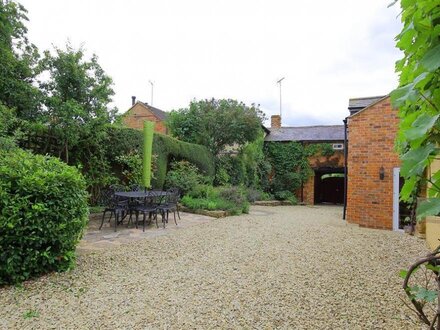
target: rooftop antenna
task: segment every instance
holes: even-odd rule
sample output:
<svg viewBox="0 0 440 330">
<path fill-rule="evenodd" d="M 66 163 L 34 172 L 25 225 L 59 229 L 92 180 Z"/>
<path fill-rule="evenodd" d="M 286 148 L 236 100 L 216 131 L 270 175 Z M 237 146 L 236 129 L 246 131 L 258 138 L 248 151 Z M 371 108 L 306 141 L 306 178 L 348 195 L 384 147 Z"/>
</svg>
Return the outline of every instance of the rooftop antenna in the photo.
<svg viewBox="0 0 440 330">
<path fill-rule="evenodd" d="M 278 85 L 279 83 L 280 91 L 280 117 L 282 117 L 282 95 L 281 91 L 282 91 L 281 87 L 282 83 L 281 85 L 282 81 L 286 78 L 284 77 L 280 79 L 277 82 Z"/>
<path fill-rule="evenodd" d="M 154 84 L 150 79 L 149 82 L 151 86 L 151 106 L 153 106 L 153 96 Z"/>
</svg>

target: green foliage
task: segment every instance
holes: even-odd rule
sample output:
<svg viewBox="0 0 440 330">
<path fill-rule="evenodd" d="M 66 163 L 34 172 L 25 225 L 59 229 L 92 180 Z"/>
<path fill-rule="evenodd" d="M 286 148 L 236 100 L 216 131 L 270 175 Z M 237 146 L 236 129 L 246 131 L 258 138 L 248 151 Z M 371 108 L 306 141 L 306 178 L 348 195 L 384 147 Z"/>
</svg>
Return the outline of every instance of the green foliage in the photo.
<svg viewBox="0 0 440 330">
<path fill-rule="evenodd" d="M 124 177 L 124 181 L 130 185 L 134 184 L 141 185 L 142 183 L 142 169 L 143 167 L 141 154 L 133 152 L 129 152 L 129 153 L 116 156 L 115 158 L 117 162 L 123 166 L 123 169 L 121 173 Z"/>
<path fill-rule="evenodd" d="M 397 37 L 397 47 L 403 51 L 404 57 L 396 63 L 396 70 L 400 75 L 399 87 L 391 93 L 391 99 L 394 106 L 399 108 L 400 126 L 397 143 L 403 163 L 400 174 L 406 179 L 401 195 L 402 199 L 414 204 L 421 182 L 425 180 L 424 173 L 425 169 L 440 152 L 438 145 L 440 138 L 439 106 L 440 102 L 440 38 L 440 7 L 437 0 L 427 0 L 425 1 L 401 1 L 403 29 Z M 429 198 L 440 199 L 440 176 L 438 172 L 432 174 L 428 180 L 432 182 L 432 187 L 429 191 Z M 438 213 L 437 202 L 428 200 L 422 208 L 419 217 Z"/>
<path fill-rule="evenodd" d="M 40 110 L 39 104 L 41 95 L 40 91 L 33 85 L 37 71 L 37 64 L 39 57 L 38 51 L 36 47 L 27 40 L 27 29 L 24 23 L 28 20 L 26 16 L 27 11 L 23 6 L 13 1 L 0 0 L 0 97 L 0 103 L 11 109 L 15 109 L 18 117 L 24 119 L 31 119 L 36 117 Z"/>
<path fill-rule="evenodd" d="M 257 105 L 246 106 L 244 103 L 229 99 L 224 99 L 218 100 L 213 99 L 209 100 L 192 101 L 188 108 L 181 109 L 172 111 L 168 117 L 167 124 L 173 136 L 183 141 L 204 145 L 216 156 L 228 146 L 237 145 L 243 145 L 247 142 L 253 141 L 259 136 L 264 115 Z"/>
<path fill-rule="evenodd" d="M 298 189 L 302 183 L 306 181 L 312 172 L 309 164 L 308 157 L 312 155 L 310 149 L 305 148 L 302 144 L 295 142 L 282 143 L 276 142 L 269 142 L 265 144 L 265 149 L 266 155 L 273 169 L 273 176 L 270 188 L 273 193 L 280 191 L 288 191 L 292 192 Z"/>
<path fill-rule="evenodd" d="M 170 163 L 170 169 L 166 175 L 165 186 L 166 188 L 177 187 L 182 194 L 185 194 L 193 188 L 201 184 L 204 180 L 203 176 L 199 172 L 198 168 L 189 162 L 184 160 L 178 161 Z"/>
<path fill-rule="evenodd" d="M 46 108 L 43 119 L 49 126 L 50 135 L 55 135 L 63 147 L 63 159 L 68 163 L 75 163 L 75 160 L 69 162 L 69 152 L 73 149 L 79 150 L 98 139 L 105 129 L 105 125 L 113 120 L 116 109 L 110 109 L 111 96 L 114 95 L 111 78 L 107 75 L 98 63 L 97 55 L 93 55 L 90 60 L 86 60 L 82 49 L 75 50 L 68 43 L 65 50 L 55 48 L 55 56 L 47 51 L 40 65 L 42 73 L 50 77 L 39 85 L 45 94 L 44 103 Z"/>
<path fill-rule="evenodd" d="M 20 124 L 20 120 L 16 116 L 14 111 L 4 106 L 0 102 L 0 150 L 11 149 L 15 148 L 17 145 L 17 140 L 20 136 L 21 132 L 19 128 Z"/>
<path fill-rule="evenodd" d="M 17 149 L 12 152 L 0 151 L 0 218 L 0 284 L 17 283 L 37 275 L 52 271 L 64 271 L 74 266 L 75 258 L 75 248 L 82 235 L 88 219 L 88 212 L 86 186 L 84 179 L 76 169 L 65 164 L 54 158 L 36 155 Z"/>
<path fill-rule="evenodd" d="M 266 159 L 263 151 L 264 141 L 264 136 L 261 131 L 260 134 L 256 140 L 248 143 L 241 147 L 236 155 L 219 155 L 216 159 L 216 174 L 214 183 L 219 186 L 236 185 L 244 185 L 248 187 L 260 188 L 267 181 L 271 168 L 270 164 Z"/>
<path fill-rule="evenodd" d="M 182 204 L 191 209 L 196 210 L 221 210 L 228 211 L 229 214 L 236 215 L 249 212 L 249 204 L 246 198 L 245 192 L 243 188 L 235 187 L 218 187 L 214 188 L 206 185 L 199 185 L 181 199 Z"/>
<path fill-rule="evenodd" d="M 171 137 L 156 133 L 154 134 L 153 149 L 153 153 L 157 158 L 157 169 L 153 183 L 153 187 L 163 187 L 168 168 L 168 164 L 171 159 L 182 160 L 180 159 L 186 160 L 197 166 L 203 176 L 207 177 L 209 181 L 212 181 L 215 175 L 214 158 L 207 148 L 201 145 L 191 143 L 183 142 Z"/>
<path fill-rule="evenodd" d="M 314 143 L 312 144 L 308 144 L 305 148 L 305 152 L 308 157 L 315 156 L 319 156 L 319 155 L 327 157 L 333 156 L 335 154 L 335 150 L 333 148 L 332 144 L 328 143 Z"/>
<path fill-rule="evenodd" d="M 286 200 L 290 201 L 293 205 L 297 204 L 297 200 L 295 196 L 291 191 L 285 190 L 281 190 L 279 191 L 275 191 L 274 195 L 275 199 L 280 200 Z"/>
</svg>

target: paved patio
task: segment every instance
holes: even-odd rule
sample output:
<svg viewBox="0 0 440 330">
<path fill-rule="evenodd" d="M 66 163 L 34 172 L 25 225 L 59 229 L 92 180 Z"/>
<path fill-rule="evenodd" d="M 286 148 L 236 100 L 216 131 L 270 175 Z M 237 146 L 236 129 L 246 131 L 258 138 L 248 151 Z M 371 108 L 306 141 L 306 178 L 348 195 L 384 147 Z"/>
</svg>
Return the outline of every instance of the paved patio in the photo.
<svg viewBox="0 0 440 330">
<path fill-rule="evenodd" d="M 117 232 L 114 231 L 114 218 L 109 222 L 106 220 L 110 217 L 107 213 L 104 224 L 101 230 L 98 229 L 101 223 L 102 213 L 92 214 L 85 234 L 77 249 L 80 254 L 103 249 L 110 249 L 121 245 L 140 240 L 162 236 L 171 234 L 182 229 L 206 223 L 215 220 L 214 218 L 190 213 L 180 212 L 180 221 L 176 214 L 178 224 L 175 225 L 172 213 L 169 217 L 169 222 L 164 230 L 162 225 L 160 215 L 158 218 L 159 228 L 157 228 L 154 220 L 150 225 L 146 227 L 145 232 L 142 231 L 142 222 L 137 230 L 133 222 L 127 227 L 128 219 L 124 219 L 124 224 L 117 227 Z"/>
</svg>

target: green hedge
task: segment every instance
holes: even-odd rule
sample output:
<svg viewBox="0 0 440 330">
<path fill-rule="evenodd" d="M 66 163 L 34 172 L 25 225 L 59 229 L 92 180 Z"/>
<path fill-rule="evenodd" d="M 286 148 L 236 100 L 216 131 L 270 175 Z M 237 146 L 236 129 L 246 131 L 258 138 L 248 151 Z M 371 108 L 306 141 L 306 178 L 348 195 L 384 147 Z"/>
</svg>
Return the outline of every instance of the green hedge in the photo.
<svg viewBox="0 0 440 330">
<path fill-rule="evenodd" d="M 52 157 L 36 155 L 18 149 L 13 152 L 0 151 L 0 285 L 10 283 L 18 283 L 36 275 L 52 271 L 62 271 L 71 268 L 75 261 L 75 248 L 81 237 L 88 220 L 88 213 L 86 185 L 84 178 L 77 170 Z"/>
<path fill-rule="evenodd" d="M 194 144 L 180 141 L 174 138 L 165 135 L 154 133 L 153 154 L 157 155 L 157 166 L 153 186 L 160 187 L 164 185 L 169 161 L 171 158 L 178 159 L 184 159 L 195 165 L 199 168 L 203 175 L 213 179 L 215 174 L 214 159 L 213 155 L 209 152 L 207 148 L 201 145 Z"/>
<path fill-rule="evenodd" d="M 152 183 L 153 187 L 162 188 L 165 182 L 169 161 L 172 159 L 184 159 L 197 166 L 202 173 L 206 176 L 211 178 L 215 175 L 214 158 L 207 148 L 203 146 L 195 144 L 180 141 L 174 138 L 155 132 L 153 143 L 153 153 L 156 157 L 155 171 Z M 108 146 L 109 157 L 119 155 L 126 154 L 132 151 L 140 152 L 141 149 L 143 136 L 141 130 L 113 126 L 109 128 L 110 140 Z"/>
</svg>

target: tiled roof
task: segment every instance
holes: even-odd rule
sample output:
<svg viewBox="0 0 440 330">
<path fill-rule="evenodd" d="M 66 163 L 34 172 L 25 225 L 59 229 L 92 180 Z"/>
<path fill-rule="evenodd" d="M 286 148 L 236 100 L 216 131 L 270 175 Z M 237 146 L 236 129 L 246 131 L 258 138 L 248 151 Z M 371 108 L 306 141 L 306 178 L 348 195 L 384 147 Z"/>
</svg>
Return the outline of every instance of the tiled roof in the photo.
<svg viewBox="0 0 440 330">
<path fill-rule="evenodd" d="M 162 121 L 166 119 L 168 115 L 168 113 L 164 111 L 159 109 L 152 106 L 147 103 L 142 103 L 144 102 L 138 101 L 141 103 L 151 111 L 157 117 Z"/>
<path fill-rule="evenodd" d="M 265 141 L 344 141 L 344 125 L 322 125 L 320 126 L 313 126 L 291 127 L 273 128 L 269 128 L 270 132 L 271 133 L 266 136 Z"/>
<path fill-rule="evenodd" d="M 350 112 L 350 115 L 352 115 L 372 104 L 386 97 L 386 94 L 382 96 L 365 97 L 359 98 L 353 98 L 349 99 L 349 104 L 348 108 Z"/>
</svg>

